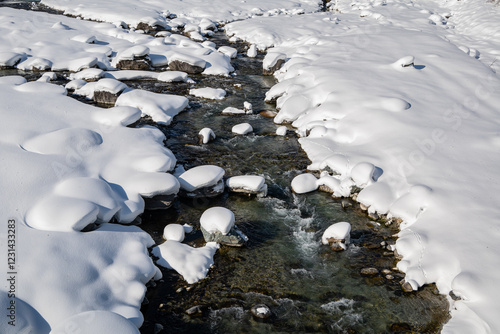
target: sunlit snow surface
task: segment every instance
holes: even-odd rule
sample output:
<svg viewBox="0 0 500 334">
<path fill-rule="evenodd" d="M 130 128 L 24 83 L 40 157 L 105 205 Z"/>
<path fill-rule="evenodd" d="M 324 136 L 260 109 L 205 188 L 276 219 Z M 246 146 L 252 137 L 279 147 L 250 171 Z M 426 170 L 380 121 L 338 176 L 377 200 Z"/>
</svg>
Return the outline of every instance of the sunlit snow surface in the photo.
<svg viewBox="0 0 500 334">
<path fill-rule="evenodd" d="M 379 1 L 335 2 L 338 12 L 310 14 L 318 8 L 316 1 L 160 1 L 126 0 L 120 7 L 112 0 L 42 0 L 45 4 L 84 18 L 108 23 L 91 22 L 41 13 L 0 8 L 0 64 L 26 69 L 78 71 L 92 66 L 111 71 L 121 57 L 149 53 L 153 66 L 167 66 L 169 57 L 183 54 L 211 64 L 204 73 L 226 75 L 233 71 L 227 55 L 177 35 L 154 37 L 122 29 L 122 22 L 135 28 L 140 22 L 166 27 L 193 24 L 202 32 L 215 21 L 240 21 L 226 26 L 227 32 L 256 45 L 248 54 L 274 46 L 265 62 L 271 64 L 276 57 L 289 60 L 276 76 L 280 82 L 269 91 L 267 99 L 276 99 L 280 112 L 275 122 L 292 122 L 302 136 L 301 143 L 312 161 L 311 170 L 329 167 L 341 174 L 335 179 L 319 179 L 341 192 L 353 185 L 365 187 L 358 199 L 372 211 L 404 218 L 397 248 L 403 259 L 398 265 L 414 288 L 435 281 L 443 294 L 451 290 L 463 300 L 452 303 L 452 318 L 443 331 L 453 333 L 493 333 L 500 332 L 498 274 L 499 228 L 500 206 L 497 199 L 500 144 L 498 114 L 500 80 L 492 70 L 500 70 L 499 8 L 479 0 L 442 2 Z M 151 128 L 130 129 L 123 126 L 133 123 L 146 107 L 161 114 L 163 106 L 124 102 L 124 106 L 104 112 L 66 97 L 63 88 L 42 82 L 26 83 L 21 77 L 0 78 L 0 124 L 2 221 L 16 219 L 18 266 L 18 329 L 44 333 L 73 321 L 82 322 L 92 310 L 101 310 L 96 326 L 110 322 L 126 327 L 121 318 L 105 312 L 112 311 L 140 326 L 142 319 L 139 309 L 147 281 L 159 273 L 146 252 L 153 242 L 140 228 L 105 224 L 98 229 L 84 234 L 76 232 L 95 220 L 108 221 L 113 215 L 122 222 L 130 222 L 145 208 L 141 196 L 177 192 L 179 185 L 167 172 L 175 166 L 175 158 L 163 145 L 163 134 Z M 187 75 L 165 74 L 165 81 L 186 80 Z M 9 299 L 2 287 L 0 303 L 5 310 Z M 5 231 L 1 231 L 1 246 L 6 244 Z M 171 13 L 179 15 L 173 20 L 165 18 Z M 203 269 L 212 264 L 208 257 Z"/>
</svg>

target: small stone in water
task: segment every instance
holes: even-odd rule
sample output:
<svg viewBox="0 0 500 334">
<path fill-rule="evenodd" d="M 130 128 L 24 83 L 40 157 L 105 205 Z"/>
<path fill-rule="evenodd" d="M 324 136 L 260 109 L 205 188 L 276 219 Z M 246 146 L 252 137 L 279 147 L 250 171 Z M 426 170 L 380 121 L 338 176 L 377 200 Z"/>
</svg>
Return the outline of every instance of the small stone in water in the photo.
<svg viewBox="0 0 500 334">
<path fill-rule="evenodd" d="M 381 272 L 386 275 L 390 274 L 391 272 L 391 270 L 387 269 L 383 269 Z"/>
<path fill-rule="evenodd" d="M 251 313 L 256 317 L 261 319 L 265 319 L 269 317 L 271 315 L 271 311 L 268 306 L 267 306 L 263 304 L 259 304 L 254 306 L 251 308 Z"/>
<path fill-rule="evenodd" d="M 187 314 L 193 316 L 197 315 L 201 315 L 202 313 L 202 307 L 198 305 L 196 306 L 194 306 L 185 311 L 186 313 Z"/>
<path fill-rule="evenodd" d="M 361 275 L 368 276 L 374 276 L 378 274 L 379 273 L 378 269 L 371 267 L 369 268 L 365 268 L 361 269 Z"/>
<path fill-rule="evenodd" d="M 394 278 L 394 276 L 389 274 L 390 275 L 386 275 L 386 279 L 389 280 L 393 280 Z"/>
<path fill-rule="evenodd" d="M 402 288 L 404 292 L 413 292 L 413 288 L 409 282 L 406 282 L 402 284 Z"/>
</svg>

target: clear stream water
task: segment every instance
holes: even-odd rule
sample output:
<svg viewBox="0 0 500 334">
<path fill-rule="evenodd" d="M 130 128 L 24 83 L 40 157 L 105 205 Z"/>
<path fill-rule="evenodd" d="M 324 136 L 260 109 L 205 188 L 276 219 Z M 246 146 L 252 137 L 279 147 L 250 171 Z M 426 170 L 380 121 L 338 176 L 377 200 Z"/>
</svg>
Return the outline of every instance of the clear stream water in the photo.
<svg viewBox="0 0 500 334">
<path fill-rule="evenodd" d="M 150 233 L 157 243 L 161 243 L 164 225 L 172 223 L 191 224 L 196 228 L 184 241 L 192 245 L 201 245 L 205 242 L 198 228 L 200 215 L 210 206 L 225 206 L 235 213 L 237 226 L 250 238 L 248 244 L 241 248 L 222 247 L 215 256 L 215 264 L 204 281 L 189 286 L 176 272 L 162 268 L 164 279 L 149 285 L 142 311 L 146 319 L 140 330 L 143 334 L 180 333 L 438 333 L 448 318 L 448 304 L 445 297 L 438 295 L 434 286 L 427 286 L 417 292 L 404 293 L 399 282 L 404 275 L 391 269 L 397 264 L 393 254 L 380 246 L 380 242 L 394 243 L 395 228 L 372 221 L 350 200 L 333 199 L 330 195 L 320 192 L 302 195 L 293 195 L 289 185 L 294 176 L 305 171 L 308 163 L 292 130 L 285 137 L 275 136 L 276 126 L 271 119 L 258 115 L 259 111 L 274 110 L 274 106 L 265 104 L 263 95 L 275 82 L 273 78 L 262 76 L 262 56 L 252 59 L 240 55 L 232 63 L 237 68 L 235 77 L 190 76 L 197 82 L 196 87 L 219 87 L 228 91 L 227 99 L 216 102 L 190 97 L 190 108 L 177 116 L 170 127 L 160 127 L 167 137 L 166 144 L 186 169 L 203 164 L 214 164 L 226 169 L 226 177 L 247 174 L 264 175 L 269 188 L 268 197 L 259 198 L 227 193 L 212 199 L 179 199 L 169 210 L 147 211 L 142 215 L 141 228 Z M 331 223 L 346 221 L 352 223 L 351 244 L 346 252 L 334 252 L 320 243 L 322 233 Z M 125 81 L 129 86 L 157 92 L 187 95 L 192 85 L 184 83 L 169 84 L 151 81 Z M 253 103 L 254 115 L 224 116 L 220 112 L 227 106 L 242 108 L 244 100 Z M 204 127 L 211 127 L 217 135 L 216 141 L 199 146 L 197 134 Z M 265 320 L 254 318 L 249 310 L 257 304 L 266 304 L 273 315 Z M 244 122 L 251 123 L 255 133 L 245 136 L 231 134 L 232 126 Z M 390 270 L 391 280 L 381 273 L 371 277 L 361 276 L 360 270 L 367 267 Z M 22 74 L 32 81 L 42 74 L 3 70 L 0 75 Z M 230 45 L 221 33 L 212 40 L 219 45 Z M 190 316 L 185 311 L 199 305 L 199 312 Z M 64 84 L 68 81 L 61 74 L 56 84 Z M 152 123 L 144 119 L 137 126 Z M 344 210 L 342 202 L 353 205 Z M 243 51 L 244 45 L 233 45 Z"/>
</svg>

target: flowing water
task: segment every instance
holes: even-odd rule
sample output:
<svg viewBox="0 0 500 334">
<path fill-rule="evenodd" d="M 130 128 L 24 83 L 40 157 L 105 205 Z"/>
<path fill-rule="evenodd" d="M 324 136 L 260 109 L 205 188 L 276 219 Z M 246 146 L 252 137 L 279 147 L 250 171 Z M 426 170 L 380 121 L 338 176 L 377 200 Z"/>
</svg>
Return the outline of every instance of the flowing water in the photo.
<svg viewBox="0 0 500 334">
<path fill-rule="evenodd" d="M 176 272 L 162 268 L 163 279 L 149 285 L 142 311 L 146 319 L 140 333 L 317 333 L 438 333 L 448 318 L 448 303 L 443 296 L 438 295 L 434 286 L 427 286 L 417 292 L 404 293 L 399 282 L 405 276 L 393 269 L 396 263 L 393 253 L 382 247 L 380 243 L 393 244 L 397 229 L 372 221 L 350 200 L 339 200 L 320 192 L 302 195 L 293 195 L 289 185 L 294 176 L 305 171 L 308 163 L 292 130 L 284 137 L 274 135 L 276 128 L 271 119 L 258 115 L 259 111 L 275 109 L 264 103 L 264 94 L 275 82 L 273 78 L 261 76 L 262 56 L 252 59 L 240 56 L 232 63 L 236 68 L 236 75 L 229 77 L 190 76 L 197 82 L 196 87 L 224 88 L 228 94 L 226 99 L 216 102 L 190 97 L 190 108 L 177 116 L 170 127 L 160 127 L 167 137 L 166 144 L 186 169 L 203 164 L 214 164 L 226 169 L 226 177 L 247 174 L 264 175 L 269 188 L 268 197 L 262 198 L 227 193 L 212 199 L 178 200 L 169 210 L 147 211 L 143 214 L 141 228 L 150 233 L 157 243 L 161 243 L 164 226 L 170 223 L 194 225 L 194 232 L 186 237 L 186 243 L 197 246 L 204 243 L 199 227 L 199 216 L 210 206 L 225 206 L 235 213 L 237 226 L 250 238 L 248 244 L 241 248 L 222 247 L 215 256 L 215 264 L 204 281 L 189 286 Z M 351 244 L 345 252 L 335 252 L 321 244 L 321 234 L 329 225 L 345 220 L 352 225 Z M 151 81 L 127 81 L 128 86 L 157 92 L 187 95 L 192 85 L 185 83 L 170 84 Z M 253 103 L 254 115 L 224 116 L 220 112 L 227 106 L 242 108 L 244 100 Z M 205 145 L 198 144 L 198 132 L 205 127 L 211 127 L 217 135 L 216 140 Z M 253 317 L 249 309 L 258 304 L 266 304 L 273 314 L 265 320 Z M 238 136 L 231 133 L 232 125 L 249 122 L 255 130 L 252 135 Z M 0 75 L 20 74 L 32 81 L 42 74 L 3 70 Z M 368 277 L 361 275 L 360 269 L 374 267 L 387 272 Z M 229 42 L 219 33 L 214 40 L 219 46 Z M 67 81 L 62 73 L 56 83 L 64 85 Z M 198 305 L 197 313 L 188 315 L 186 311 Z M 136 126 L 153 125 L 149 120 L 143 120 Z M 244 45 L 237 45 L 242 52 Z"/>
</svg>

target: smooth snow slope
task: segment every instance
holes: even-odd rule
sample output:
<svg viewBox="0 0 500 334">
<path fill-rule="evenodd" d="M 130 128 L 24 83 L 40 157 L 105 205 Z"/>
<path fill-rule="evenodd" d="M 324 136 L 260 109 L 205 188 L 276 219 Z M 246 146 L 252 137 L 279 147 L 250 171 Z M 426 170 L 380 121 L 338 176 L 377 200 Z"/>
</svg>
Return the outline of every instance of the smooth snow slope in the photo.
<svg viewBox="0 0 500 334">
<path fill-rule="evenodd" d="M 454 292 L 462 300 L 452 301 L 452 320 L 445 326 L 444 333 L 500 333 L 499 305 L 500 293 L 497 283 L 500 261 L 497 255 L 500 250 L 500 213 L 498 172 L 500 168 L 500 144 L 499 79 L 490 66 L 490 57 L 500 50 L 498 41 L 500 8 L 478 0 L 465 2 L 448 2 L 449 8 L 428 1 L 415 3 L 408 1 L 338 2 L 341 13 L 316 14 L 297 17 L 258 18 L 232 23 L 226 27 L 227 32 L 262 47 L 277 46 L 267 51 L 271 54 L 284 53 L 289 60 L 276 76 L 280 82 L 268 92 L 268 99 L 276 99 L 280 110 L 275 122 L 291 121 L 302 137 L 300 141 L 312 162 L 310 169 L 322 169 L 327 166 L 340 173 L 337 192 L 345 196 L 361 174 L 365 188 L 357 197 L 370 211 L 404 218 L 396 248 L 403 257 L 398 266 L 406 275 L 406 280 L 416 289 L 423 284 L 435 282 L 442 293 Z M 486 46 L 486 50 L 473 53 L 463 45 Z M 473 9 L 475 21 L 465 19 Z M 405 67 L 401 65 L 412 63 L 414 58 L 414 66 Z"/>
</svg>

